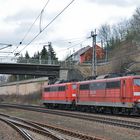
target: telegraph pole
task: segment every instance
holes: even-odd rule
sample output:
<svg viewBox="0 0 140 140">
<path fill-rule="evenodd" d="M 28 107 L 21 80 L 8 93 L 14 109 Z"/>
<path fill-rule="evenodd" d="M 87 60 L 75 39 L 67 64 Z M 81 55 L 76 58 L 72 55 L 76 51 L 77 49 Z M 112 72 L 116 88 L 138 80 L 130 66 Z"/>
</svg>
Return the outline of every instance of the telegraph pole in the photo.
<svg viewBox="0 0 140 140">
<path fill-rule="evenodd" d="M 96 60 L 97 62 L 96 57 L 96 38 L 97 34 L 96 33 L 96 29 L 95 32 L 91 31 L 92 43 L 93 51 L 92 64 L 92 76 L 96 76 L 97 72 L 96 74 Z"/>
<path fill-rule="evenodd" d="M 108 60 L 108 39 L 106 43 L 106 48 L 105 52 L 106 52 L 105 58 L 105 62 L 109 61 Z"/>
<path fill-rule="evenodd" d="M 51 60 L 51 52 L 50 51 L 48 51 L 48 62 L 49 62 L 49 64 L 52 64 L 52 60 Z M 51 44 L 51 42 L 48 42 L 48 46 L 50 48 L 52 44 Z M 50 50 L 48 49 L 48 50 Z"/>
</svg>

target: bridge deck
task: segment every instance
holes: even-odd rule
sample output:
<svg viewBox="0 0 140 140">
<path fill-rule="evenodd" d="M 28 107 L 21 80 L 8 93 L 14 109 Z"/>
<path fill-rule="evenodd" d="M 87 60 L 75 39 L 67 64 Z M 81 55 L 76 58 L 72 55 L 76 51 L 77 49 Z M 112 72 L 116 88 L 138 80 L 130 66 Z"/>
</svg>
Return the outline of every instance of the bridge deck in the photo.
<svg viewBox="0 0 140 140">
<path fill-rule="evenodd" d="M 25 75 L 23 74 L 29 75 L 33 75 L 48 76 L 54 76 L 59 77 L 59 73 L 60 67 L 59 65 L 54 65 L 38 64 L 24 64 L 12 63 L 14 64 L 10 63 L 0 63 L 0 74 L 14 74 Z"/>
</svg>

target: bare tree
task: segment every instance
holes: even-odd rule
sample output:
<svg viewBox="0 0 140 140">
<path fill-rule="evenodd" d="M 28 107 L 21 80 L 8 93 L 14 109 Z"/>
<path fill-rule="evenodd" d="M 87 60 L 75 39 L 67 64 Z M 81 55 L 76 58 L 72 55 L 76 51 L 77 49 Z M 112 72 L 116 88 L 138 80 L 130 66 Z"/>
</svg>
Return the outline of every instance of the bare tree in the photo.
<svg viewBox="0 0 140 140">
<path fill-rule="evenodd" d="M 137 8 L 134 15 L 133 16 L 131 20 L 131 26 L 129 36 L 130 34 L 133 38 L 137 39 L 138 38 L 139 40 L 140 34 L 139 36 L 140 32 L 140 8 Z"/>
<path fill-rule="evenodd" d="M 133 16 L 133 24 L 135 25 L 135 29 L 140 31 L 140 8 L 137 8 L 134 15 Z"/>
<path fill-rule="evenodd" d="M 111 32 L 110 25 L 106 24 L 103 25 L 99 28 L 98 33 L 100 37 L 103 42 L 107 42 L 110 38 Z"/>
</svg>

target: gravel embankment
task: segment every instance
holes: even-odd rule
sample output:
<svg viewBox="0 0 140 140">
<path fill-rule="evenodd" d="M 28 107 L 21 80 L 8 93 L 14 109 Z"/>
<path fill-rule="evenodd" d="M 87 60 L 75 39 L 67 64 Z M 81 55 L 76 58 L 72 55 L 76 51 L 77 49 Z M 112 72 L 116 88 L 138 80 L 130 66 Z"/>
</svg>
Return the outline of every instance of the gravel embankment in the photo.
<svg viewBox="0 0 140 140">
<path fill-rule="evenodd" d="M 125 128 L 118 127 L 116 126 L 112 126 L 105 124 L 83 120 L 76 119 L 67 117 L 61 116 L 52 115 L 44 113 L 39 113 L 30 111 L 26 111 L 14 109 L 0 109 L 0 111 L 11 115 L 20 117 L 32 120 L 42 122 L 40 123 L 45 123 L 61 127 L 67 129 L 80 132 L 81 133 L 88 134 L 92 136 L 95 136 L 104 138 L 108 140 L 140 140 L 140 131 L 138 130 L 133 130 Z M 6 130 L 7 132 L 10 130 Z"/>
</svg>

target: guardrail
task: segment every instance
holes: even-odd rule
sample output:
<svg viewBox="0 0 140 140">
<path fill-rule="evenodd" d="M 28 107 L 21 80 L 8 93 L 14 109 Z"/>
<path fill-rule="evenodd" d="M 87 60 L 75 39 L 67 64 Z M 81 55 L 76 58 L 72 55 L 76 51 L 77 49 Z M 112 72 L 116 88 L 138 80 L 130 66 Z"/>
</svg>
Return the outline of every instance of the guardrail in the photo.
<svg viewBox="0 0 140 140">
<path fill-rule="evenodd" d="M 56 65 L 60 63 L 56 60 L 52 60 L 38 59 L 28 58 L 30 59 L 22 58 L 8 57 L 0 57 L 0 63 L 16 63 L 25 64 L 23 63 L 28 64 L 51 64 L 49 65 L 53 64 L 51 65 Z"/>
<path fill-rule="evenodd" d="M 41 65 L 39 64 L 54 65 L 59 65 L 64 68 L 69 68 L 75 65 L 76 64 L 78 63 L 74 61 L 64 61 L 50 60 L 42 59 L 38 59 L 28 58 L 30 59 L 22 58 L 8 57 L 0 57 L 0 63 L 10 63 L 25 64 L 36 64 Z"/>
<path fill-rule="evenodd" d="M 48 64 L 53 65 L 57 65 L 60 63 L 56 60 L 52 60 L 38 59 L 26 59 L 20 58 L 22 59 L 17 59 L 16 63 L 20 63 L 31 64 L 47 64 L 50 65 Z"/>
</svg>

